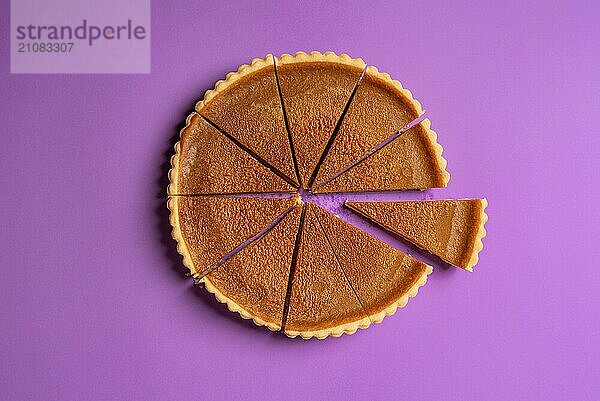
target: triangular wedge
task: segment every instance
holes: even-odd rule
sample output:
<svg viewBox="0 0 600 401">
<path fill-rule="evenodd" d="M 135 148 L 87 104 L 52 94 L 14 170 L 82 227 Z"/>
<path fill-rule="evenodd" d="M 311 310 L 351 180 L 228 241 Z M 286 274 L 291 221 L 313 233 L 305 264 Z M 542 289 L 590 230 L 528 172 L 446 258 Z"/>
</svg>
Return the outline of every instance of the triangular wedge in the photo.
<svg viewBox="0 0 600 401">
<path fill-rule="evenodd" d="M 313 211 L 315 205 L 305 203 L 306 211 L 292 284 L 290 301 L 285 330 L 285 334 L 291 337 L 301 336 L 306 339 L 311 337 L 324 338 L 329 335 L 338 336 L 344 333 L 352 334 L 360 327 L 368 327 L 370 323 L 367 315 L 338 262 Z"/>
<path fill-rule="evenodd" d="M 404 307 L 407 303 L 409 298 L 416 296 L 419 288 L 425 284 L 427 277 L 432 271 L 431 267 L 399 251 L 351 225 L 334 215 L 316 206 L 314 210 L 344 271 L 372 322 L 380 322 L 384 317 L 394 314 L 398 307 Z"/>
<path fill-rule="evenodd" d="M 365 66 L 364 62 L 360 59 L 352 59 L 344 54 L 338 56 L 331 52 L 323 54 L 316 52 L 308 54 L 300 52 L 293 55 L 285 54 L 276 59 L 277 70 L 282 97 L 287 116 L 290 133 L 292 138 L 302 184 L 306 186 L 315 167 L 344 109 Z"/>
<path fill-rule="evenodd" d="M 346 206 L 362 215 L 373 222 L 398 235 L 452 264 L 467 270 L 471 271 L 478 261 L 478 254 L 483 247 L 482 240 L 486 233 L 484 225 L 487 220 L 485 209 L 487 205 L 487 199 L 459 199 L 457 200 L 439 200 L 392 202 L 345 202 Z"/>
<path fill-rule="evenodd" d="M 176 153 L 171 160 L 172 168 L 169 173 L 170 183 L 168 189 L 168 195 L 193 194 L 221 194 L 244 193 L 273 192 L 292 192 L 294 188 L 257 161 L 219 132 L 197 114 L 193 113 L 188 117 L 186 126 L 181 132 L 181 140 L 175 146 Z"/>
<path fill-rule="evenodd" d="M 265 325 L 271 330 L 275 331 L 281 328 L 286 293 L 295 239 L 299 227 L 300 205 L 290 213 L 282 220 L 259 239 L 251 243 L 234 255 L 204 278 L 206 288 L 215 294 L 217 300 L 228 305 L 229 309 L 239 313 L 243 318 L 252 319 L 258 325 Z"/>
<path fill-rule="evenodd" d="M 437 135 L 430 127 L 429 119 L 425 119 L 413 127 L 374 154 L 328 183 L 315 190 L 316 193 L 337 192 L 354 192 L 420 189 L 446 187 L 449 180 L 449 175 L 446 171 L 446 161 L 442 156 L 442 148 L 436 141 Z"/>
<path fill-rule="evenodd" d="M 199 275 L 241 244 L 258 234 L 272 223 L 283 213 L 297 203 L 296 197 L 286 199 L 274 198 L 224 197 L 181 196 L 168 198 L 168 206 L 171 211 L 170 219 L 173 227 L 173 237 L 178 241 L 178 250 L 184 257 L 183 263 L 193 275 Z"/>
<path fill-rule="evenodd" d="M 229 73 L 224 81 L 217 82 L 214 89 L 207 92 L 203 100 L 196 105 L 197 112 L 206 117 L 241 143 L 253 151 L 293 181 L 296 181 L 296 176 L 275 75 L 272 55 L 268 55 L 263 59 L 254 59 L 250 65 L 242 65 L 237 72 Z"/>
<path fill-rule="evenodd" d="M 314 186 L 318 185 L 366 153 L 395 132 L 399 130 L 417 118 L 423 111 L 419 102 L 413 98 L 411 92 L 403 88 L 400 82 L 391 79 L 388 74 L 379 72 L 375 67 L 369 65 L 353 99 L 332 145 L 320 169 Z"/>
</svg>

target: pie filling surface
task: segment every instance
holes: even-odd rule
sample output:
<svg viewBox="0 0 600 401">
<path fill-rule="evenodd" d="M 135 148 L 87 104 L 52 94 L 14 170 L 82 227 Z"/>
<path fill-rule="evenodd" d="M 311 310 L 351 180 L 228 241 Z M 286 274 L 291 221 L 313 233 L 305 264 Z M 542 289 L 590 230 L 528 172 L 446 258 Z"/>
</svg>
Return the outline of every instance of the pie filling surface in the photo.
<svg viewBox="0 0 600 401">
<path fill-rule="evenodd" d="M 232 74 L 228 80 L 217 83 L 215 89 L 206 94 L 204 100 L 195 105 L 197 112 L 211 121 L 259 156 L 276 169 L 295 181 L 294 165 L 275 75 L 273 58 L 269 56 L 262 60 L 256 60 L 251 67 L 242 68 L 237 72 Z"/>
<path fill-rule="evenodd" d="M 387 75 L 349 56 L 315 52 L 256 59 L 217 83 L 196 106 L 175 147 L 168 190 L 174 238 L 192 276 L 218 299 L 243 317 L 292 337 L 320 338 L 350 334 L 392 314 L 423 286 L 433 268 L 382 242 L 316 205 L 291 194 L 308 190 L 317 193 L 381 191 L 446 187 L 449 178 L 441 148 L 427 118 L 416 124 L 423 111 L 411 93 Z M 346 206 L 375 223 L 455 265 L 470 270 L 477 261 L 486 220 L 484 199 L 419 202 L 346 202 Z"/>
</svg>

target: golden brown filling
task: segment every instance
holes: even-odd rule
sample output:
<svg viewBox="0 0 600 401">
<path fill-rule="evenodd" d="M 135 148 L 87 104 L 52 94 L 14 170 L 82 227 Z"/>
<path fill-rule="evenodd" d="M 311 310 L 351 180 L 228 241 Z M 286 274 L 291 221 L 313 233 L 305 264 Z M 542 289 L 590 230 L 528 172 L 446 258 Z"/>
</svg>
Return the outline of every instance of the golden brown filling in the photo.
<svg viewBox="0 0 600 401">
<path fill-rule="evenodd" d="M 298 229 L 300 211 L 298 207 L 295 211 L 289 214 L 266 234 L 237 253 L 217 269 L 207 276 L 208 280 L 224 294 L 253 315 L 270 324 L 272 328 L 281 328 L 282 317 L 295 236 Z"/>
<path fill-rule="evenodd" d="M 175 194 L 217 194 L 255 192 L 287 192 L 295 189 L 275 175 L 264 166 L 238 147 L 232 142 L 196 114 L 192 114 L 189 125 L 181 133 L 181 150 L 179 164 L 179 175 L 177 179 L 177 189 Z"/>
<path fill-rule="evenodd" d="M 369 315 L 375 315 L 394 303 L 408 292 L 427 271 L 427 265 L 393 248 L 320 208 L 315 206 L 314 210 L 351 284 Z"/>
<path fill-rule="evenodd" d="M 218 126 L 255 152 L 281 172 L 291 179 L 295 179 L 294 167 L 275 76 L 273 63 L 262 69 L 243 77 L 212 99 L 198 112 L 207 117 Z"/>
<path fill-rule="evenodd" d="M 359 86 L 332 145 L 320 169 L 315 185 L 318 185 L 363 155 L 392 134 L 416 119 L 421 111 L 420 106 L 388 81 L 384 80 L 373 69 L 368 69 Z"/>
<path fill-rule="evenodd" d="M 228 253 L 244 242 L 264 229 L 282 213 L 294 205 L 296 199 L 242 198 L 235 197 L 225 198 L 195 196 L 193 197 L 178 197 L 173 200 L 178 202 L 179 216 L 179 226 L 194 263 L 195 273 L 200 273 L 218 261 Z"/>
<path fill-rule="evenodd" d="M 286 329 L 294 331 L 316 331 L 357 321 L 368 318 L 344 274 L 312 210 L 315 205 L 309 204 L 305 206 L 309 209 L 306 213 L 294 276 Z"/>
<path fill-rule="evenodd" d="M 316 193 L 337 192 L 381 191 L 434 188 L 446 186 L 445 171 L 438 161 L 437 155 L 425 128 L 422 123 L 415 126 L 398 138 L 393 141 L 365 160 L 315 191 Z"/>
</svg>

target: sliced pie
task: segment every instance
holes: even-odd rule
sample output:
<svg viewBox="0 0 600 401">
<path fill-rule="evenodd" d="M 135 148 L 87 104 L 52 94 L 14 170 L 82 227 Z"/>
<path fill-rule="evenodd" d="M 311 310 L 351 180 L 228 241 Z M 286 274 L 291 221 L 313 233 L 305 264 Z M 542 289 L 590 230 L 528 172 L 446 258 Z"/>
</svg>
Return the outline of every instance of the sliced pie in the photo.
<svg viewBox="0 0 600 401">
<path fill-rule="evenodd" d="M 197 194 L 221 194 L 271 192 L 290 192 L 295 189 L 272 172 L 214 128 L 197 114 L 193 113 L 188 117 L 186 126 L 181 132 L 181 139 L 175 146 L 176 153 L 171 160 L 172 168 L 169 173 L 170 181 L 168 191 L 169 195 Z"/>
<path fill-rule="evenodd" d="M 329 335 L 339 336 L 343 333 L 353 333 L 360 327 L 368 327 L 370 323 L 367 315 L 344 273 L 313 211 L 316 206 L 310 203 L 304 205 L 307 209 L 304 220 L 294 273 L 292 279 L 291 294 L 285 328 L 286 335 L 293 337 L 299 335 L 305 338 L 315 337 L 323 338 Z"/>
<path fill-rule="evenodd" d="M 446 187 L 449 177 L 437 138 L 419 103 L 395 80 L 358 60 L 341 54 L 301 53 L 275 58 L 269 55 L 242 66 L 208 91 L 187 120 L 171 161 L 168 207 L 178 249 L 196 282 L 203 284 L 221 302 L 245 318 L 292 337 L 316 338 L 352 333 L 390 315 L 415 296 L 433 268 L 363 232 L 316 205 L 303 203 L 298 195 L 291 198 L 274 198 L 264 193 L 291 193 L 299 187 L 318 193 L 382 191 Z M 484 231 L 486 200 L 370 203 L 350 202 L 348 206 L 389 230 L 403 236 L 455 265 L 469 269 L 476 263 Z"/>
<path fill-rule="evenodd" d="M 360 59 L 353 59 L 344 54 L 339 57 L 330 51 L 324 54 L 316 52 L 308 54 L 300 52 L 293 56 L 285 54 L 276 59 L 277 73 L 285 111 L 299 171 L 303 186 L 306 186 L 336 126 L 365 67 L 364 62 Z"/>
<path fill-rule="evenodd" d="M 346 202 L 346 206 L 386 229 L 412 242 L 418 246 L 438 256 L 442 259 L 461 268 L 471 271 L 478 261 L 478 253 L 483 248 L 482 239 L 486 234 L 484 225 L 487 220 L 485 209 L 487 205 L 487 199 L 461 199 L 453 200 L 408 201 L 404 202 Z"/>
<path fill-rule="evenodd" d="M 168 206 L 171 211 L 171 223 L 174 229 L 173 236 L 178 242 L 178 250 L 184 257 L 184 264 L 193 275 L 200 275 L 234 249 L 265 229 L 281 215 L 299 202 L 296 197 L 286 199 L 276 198 L 218 197 L 192 196 L 171 197 L 168 201 Z"/>
<path fill-rule="evenodd" d="M 430 127 L 429 119 L 425 119 L 416 125 L 369 157 L 331 181 L 315 190 L 316 193 L 337 192 L 358 192 L 421 189 L 445 187 L 449 180 L 449 175 L 446 171 L 446 162 L 442 155 L 442 148 L 436 141 L 437 135 Z"/>
<path fill-rule="evenodd" d="M 401 129 L 417 118 L 423 111 L 420 103 L 413 98 L 411 92 L 403 88 L 400 82 L 391 79 L 388 74 L 379 72 L 375 67 L 369 66 L 366 71 L 327 155 L 320 168 L 314 185 L 318 185 L 366 153 L 395 132 Z"/>
<path fill-rule="evenodd" d="M 281 328 L 289 274 L 296 235 L 299 227 L 300 205 L 257 240 L 249 244 L 205 277 L 204 282 L 207 289 L 216 295 L 218 300 L 227 304 L 230 310 L 237 312 L 246 319 L 253 319 L 257 325 L 265 325 L 270 329 L 275 331 Z"/>
<path fill-rule="evenodd" d="M 334 215 L 318 207 L 313 209 L 345 273 L 372 322 L 380 322 L 384 317 L 394 314 L 398 307 L 404 307 L 407 303 L 409 298 L 416 296 L 419 287 L 425 284 L 427 277 L 432 271 L 431 267 L 395 249 L 351 225 Z"/>
<path fill-rule="evenodd" d="M 203 100 L 196 105 L 197 112 L 208 119 L 293 181 L 296 181 L 296 175 L 276 81 L 272 54 L 267 56 L 263 59 L 254 59 L 250 65 L 242 65 L 237 72 L 228 74 L 225 80 L 217 82 L 214 89 L 207 92 Z"/>
</svg>

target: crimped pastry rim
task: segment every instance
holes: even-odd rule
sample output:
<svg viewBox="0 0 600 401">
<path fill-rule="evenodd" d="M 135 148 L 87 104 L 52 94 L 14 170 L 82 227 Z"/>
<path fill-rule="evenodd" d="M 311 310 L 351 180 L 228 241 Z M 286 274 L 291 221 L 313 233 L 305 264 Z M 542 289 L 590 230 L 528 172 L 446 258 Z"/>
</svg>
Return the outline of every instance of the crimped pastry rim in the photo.
<svg viewBox="0 0 600 401">
<path fill-rule="evenodd" d="M 446 188 L 450 179 L 450 173 L 446 170 L 447 166 L 447 160 L 443 156 L 443 148 L 437 141 L 438 136 L 436 132 L 431 128 L 431 122 L 427 117 L 420 123 L 427 132 L 427 136 L 429 140 L 429 145 L 432 147 L 435 158 L 435 162 L 437 166 L 437 169 L 441 172 L 442 176 L 442 188 Z"/>
<path fill-rule="evenodd" d="M 273 54 L 268 54 L 263 58 L 255 58 L 248 64 L 243 64 L 239 66 L 237 70 L 227 73 L 225 79 L 216 82 L 213 89 L 210 89 L 205 92 L 202 100 L 198 101 L 195 106 L 195 110 L 198 114 L 202 114 L 202 110 L 211 102 L 211 100 L 224 91 L 240 79 L 264 68 L 274 66 L 273 58 Z"/>
<path fill-rule="evenodd" d="M 343 334 L 350 335 L 356 333 L 358 329 L 366 329 L 373 324 L 381 323 L 385 317 L 394 315 L 398 309 L 406 306 L 410 298 L 414 298 L 418 293 L 419 289 L 426 284 L 428 275 L 432 273 L 433 269 L 430 265 L 426 265 L 426 270 L 422 273 L 414 284 L 402 295 L 397 299 L 377 313 L 368 316 L 356 321 L 347 323 L 333 327 L 315 331 L 300 331 L 286 330 L 285 333 L 288 337 L 293 338 L 299 336 L 306 341 L 314 337 L 318 339 L 324 339 L 330 336 L 335 337 L 339 337 Z"/>
<path fill-rule="evenodd" d="M 483 248 L 483 239 L 486 235 L 485 223 L 488 221 L 488 216 L 485 210 L 488 206 L 488 202 L 486 198 L 481 198 L 481 205 L 482 205 L 480 213 L 479 225 L 478 230 L 475 236 L 473 247 L 469 261 L 464 269 L 473 273 L 473 268 L 478 262 L 479 258 L 479 254 Z"/>
<path fill-rule="evenodd" d="M 192 118 L 199 113 L 191 112 L 186 118 L 186 123 L 184 127 L 180 129 L 179 134 L 179 139 L 174 145 L 174 153 L 170 159 L 171 168 L 169 169 L 168 174 L 169 183 L 167 187 L 167 196 L 175 195 L 179 195 L 178 191 L 179 179 L 179 166 L 181 147 L 181 140 L 183 132 L 190 127 Z"/>
<path fill-rule="evenodd" d="M 293 55 L 285 53 L 275 58 L 277 65 L 295 64 L 300 63 L 323 62 L 348 65 L 356 67 L 362 70 L 366 67 L 366 64 L 362 58 L 351 58 L 347 53 L 336 54 L 335 52 L 329 51 L 323 53 L 315 51 L 308 53 L 300 51 Z"/>
</svg>

